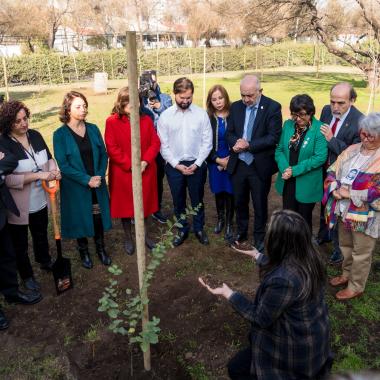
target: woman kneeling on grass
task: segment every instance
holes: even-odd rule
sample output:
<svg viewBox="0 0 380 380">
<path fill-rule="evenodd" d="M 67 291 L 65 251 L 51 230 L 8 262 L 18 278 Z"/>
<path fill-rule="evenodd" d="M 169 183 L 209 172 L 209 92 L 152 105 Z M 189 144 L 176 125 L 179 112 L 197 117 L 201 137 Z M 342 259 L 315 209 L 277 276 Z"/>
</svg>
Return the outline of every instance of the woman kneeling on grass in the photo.
<svg viewBox="0 0 380 380">
<path fill-rule="evenodd" d="M 267 256 L 259 253 L 256 249 L 246 251 L 235 249 L 253 257 L 260 267 L 261 284 L 258 288 L 253 302 L 238 292 L 233 291 L 225 284 L 218 288 L 213 289 L 200 278 L 199 280 L 212 294 L 224 296 L 238 313 L 251 322 L 250 347 L 243 350 L 229 361 L 228 370 L 231 379 L 269 379 L 273 380 L 320 379 L 328 372 L 331 366 L 331 359 L 329 339 L 330 332 L 327 307 L 324 298 L 324 288 L 326 277 L 323 263 L 311 240 L 311 233 L 304 219 L 298 214 L 289 210 L 275 211 L 271 219 L 266 242 Z"/>
</svg>

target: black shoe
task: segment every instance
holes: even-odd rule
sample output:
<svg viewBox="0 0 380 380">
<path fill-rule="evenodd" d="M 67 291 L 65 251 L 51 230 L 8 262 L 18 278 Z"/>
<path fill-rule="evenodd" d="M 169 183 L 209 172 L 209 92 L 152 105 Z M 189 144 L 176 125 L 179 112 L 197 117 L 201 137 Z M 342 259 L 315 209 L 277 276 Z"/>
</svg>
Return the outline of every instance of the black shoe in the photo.
<svg viewBox="0 0 380 380">
<path fill-rule="evenodd" d="M 180 231 L 178 233 L 173 240 L 173 245 L 176 247 L 182 244 L 188 237 L 188 232 Z"/>
<path fill-rule="evenodd" d="M 109 255 L 108 255 L 104 249 L 97 251 L 97 256 L 98 254 L 99 259 L 103 265 L 107 266 L 111 265 L 112 261 Z"/>
<path fill-rule="evenodd" d="M 235 237 L 234 241 L 241 242 L 247 241 L 247 233 L 237 233 L 237 235 Z"/>
<path fill-rule="evenodd" d="M 2 310 L 0 310 L 0 330 L 4 330 L 8 328 L 9 326 L 9 322 L 7 318 L 5 316 Z"/>
<path fill-rule="evenodd" d="M 227 242 L 232 242 L 233 240 L 233 228 L 232 224 L 227 224 L 226 227 L 224 236 L 224 240 L 229 241 Z"/>
<path fill-rule="evenodd" d="M 88 249 L 87 252 L 80 252 L 80 254 L 82 265 L 84 268 L 89 269 L 93 268 L 93 263 L 89 254 Z"/>
<path fill-rule="evenodd" d="M 214 229 L 214 233 L 216 234 L 220 234 L 222 231 L 224 227 L 225 222 L 224 219 L 220 219 L 222 218 L 218 219 L 217 223 Z"/>
<path fill-rule="evenodd" d="M 40 269 L 43 270 L 47 271 L 49 271 L 47 272 L 52 271 L 53 263 L 52 259 L 51 261 L 50 259 L 49 261 L 45 263 L 41 263 L 40 265 Z"/>
<path fill-rule="evenodd" d="M 334 250 L 332 254 L 329 259 L 329 264 L 332 265 L 338 265 L 342 263 L 343 261 L 343 254 L 342 256 L 341 252 Z"/>
<path fill-rule="evenodd" d="M 41 288 L 40 284 L 35 280 L 33 276 L 28 278 L 27 278 L 23 280 L 24 285 L 26 289 L 33 291 L 39 291 Z"/>
<path fill-rule="evenodd" d="M 167 217 L 165 217 L 161 211 L 160 209 L 159 211 L 158 211 L 153 214 L 152 213 L 152 218 L 156 220 L 157 221 L 162 224 L 166 224 L 167 222 Z"/>
<path fill-rule="evenodd" d="M 127 254 L 131 256 L 134 254 L 135 250 L 135 246 L 132 240 L 125 240 L 124 247 Z"/>
<path fill-rule="evenodd" d="M 24 293 L 19 290 L 14 294 L 10 295 L 6 295 L 5 298 L 6 302 L 15 304 L 30 305 L 35 304 L 41 301 L 42 297 L 41 293 L 38 292 Z"/>
<path fill-rule="evenodd" d="M 319 246 L 324 244 L 327 243 L 331 242 L 331 240 L 329 239 L 325 239 L 318 237 L 317 236 L 316 242 Z"/>
<path fill-rule="evenodd" d="M 199 242 L 204 245 L 209 245 L 209 240 L 205 231 L 202 230 L 200 231 L 195 232 L 195 234 Z"/>
<path fill-rule="evenodd" d="M 156 244 L 149 236 L 145 236 L 145 244 L 148 249 L 153 250 L 155 248 Z"/>
</svg>

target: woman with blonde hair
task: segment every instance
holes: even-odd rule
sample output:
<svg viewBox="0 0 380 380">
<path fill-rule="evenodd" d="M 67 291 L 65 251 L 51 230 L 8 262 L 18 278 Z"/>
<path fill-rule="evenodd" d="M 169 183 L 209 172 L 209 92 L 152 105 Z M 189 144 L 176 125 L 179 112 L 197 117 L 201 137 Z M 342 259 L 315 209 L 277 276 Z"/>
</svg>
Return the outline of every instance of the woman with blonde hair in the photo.
<svg viewBox="0 0 380 380">
<path fill-rule="evenodd" d="M 132 236 L 131 224 L 131 220 L 134 216 L 134 212 L 132 188 L 131 134 L 130 113 L 130 106 L 129 91 L 128 87 L 122 87 L 119 92 L 111 115 L 106 119 L 105 141 L 110 160 L 109 175 L 109 181 L 111 214 L 113 218 L 121 218 L 122 223 L 125 234 L 125 251 L 131 256 L 134 252 L 135 248 Z M 158 209 L 157 182 L 157 172 L 155 159 L 160 149 L 160 141 L 154 128 L 152 119 L 148 115 L 141 114 L 140 119 L 141 157 L 141 164 L 143 195 L 144 218 L 155 213 Z M 145 234 L 146 245 L 151 249 L 154 247 L 154 242 Z"/>
</svg>

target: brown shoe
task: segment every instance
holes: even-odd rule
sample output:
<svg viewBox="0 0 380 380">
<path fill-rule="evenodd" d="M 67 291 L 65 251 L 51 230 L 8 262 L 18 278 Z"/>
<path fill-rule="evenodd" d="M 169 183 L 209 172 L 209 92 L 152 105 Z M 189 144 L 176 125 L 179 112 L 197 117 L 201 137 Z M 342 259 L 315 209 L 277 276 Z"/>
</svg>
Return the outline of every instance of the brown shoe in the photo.
<svg viewBox="0 0 380 380">
<path fill-rule="evenodd" d="M 329 284 L 334 287 L 345 285 L 348 283 L 348 278 L 347 278 L 343 276 L 338 276 L 329 280 Z"/>
<path fill-rule="evenodd" d="M 349 289 L 350 288 L 346 288 L 342 290 L 341 290 L 336 293 L 335 298 L 339 300 L 347 300 L 362 296 L 363 294 L 363 292 L 355 292 Z"/>
</svg>

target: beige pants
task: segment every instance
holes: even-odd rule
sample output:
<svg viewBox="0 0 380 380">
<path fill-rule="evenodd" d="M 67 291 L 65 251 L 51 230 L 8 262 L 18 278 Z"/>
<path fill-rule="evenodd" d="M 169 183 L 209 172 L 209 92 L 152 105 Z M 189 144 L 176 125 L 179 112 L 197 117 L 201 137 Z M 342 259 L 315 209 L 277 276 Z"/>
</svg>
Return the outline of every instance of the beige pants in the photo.
<svg viewBox="0 0 380 380">
<path fill-rule="evenodd" d="M 355 292 L 363 292 L 367 281 L 370 270 L 372 258 L 372 253 L 376 243 L 376 239 L 369 236 L 361 232 L 356 232 L 345 229 L 341 219 L 339 219 L 339 245 L 344 258 L 342 266 L 343 271 L 342 276 L 349 278 L 348 287 L 349 289 Z"/>
</svg>

